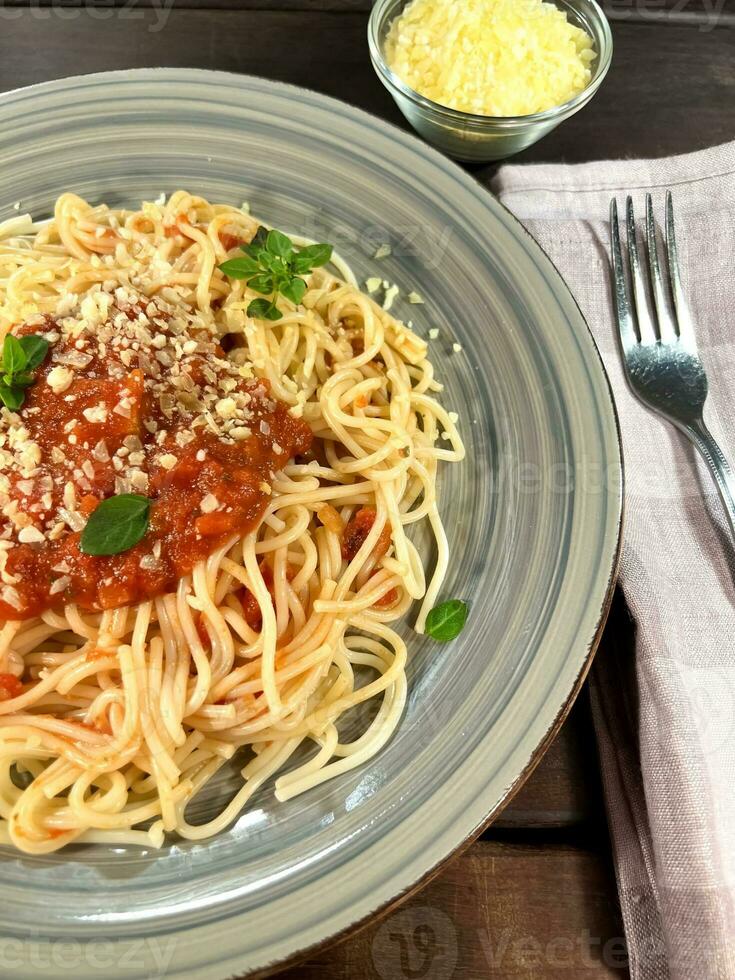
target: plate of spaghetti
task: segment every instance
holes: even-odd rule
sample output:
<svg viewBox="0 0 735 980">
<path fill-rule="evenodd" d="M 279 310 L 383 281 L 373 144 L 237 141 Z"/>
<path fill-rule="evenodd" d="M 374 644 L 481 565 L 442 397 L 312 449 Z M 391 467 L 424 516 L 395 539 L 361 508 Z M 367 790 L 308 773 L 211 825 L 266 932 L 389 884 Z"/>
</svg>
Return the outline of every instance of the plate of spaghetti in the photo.
<svg viewBox="0 0 735 980">
<path fill-rule="evenodd" d="M 585 323 L 557 272 L 522 228 L 459 169 L 411 138 L 347 106 L 312 93 L 248 77 L 164 69 L 66 79 L 0 96 L 0 616 L 0 938 L 19 978 L 53 975 L 219 977 L 269 970 L 364 920 L 409 890 L 486 824 L 529 773 L 568 710 L 589 666 L 610 599 L 619 542 L 622 480 L 616 420 L 604 372 Z M 71 940 L 79 955 L 53 960 L 55 944 Z"/>
</svg>

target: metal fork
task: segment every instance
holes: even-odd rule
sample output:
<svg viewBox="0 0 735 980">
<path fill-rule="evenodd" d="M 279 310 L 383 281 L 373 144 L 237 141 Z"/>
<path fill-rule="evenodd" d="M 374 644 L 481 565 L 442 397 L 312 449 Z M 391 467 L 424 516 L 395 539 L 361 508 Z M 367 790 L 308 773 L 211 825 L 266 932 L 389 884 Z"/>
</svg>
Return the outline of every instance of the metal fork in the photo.
<svg viewBox="0 0 735 980">
<path fill-rule="evenodd" d="M 631 196 L 626 201 L 627 243 L 633 294 L 631 302 L 624 270 L 616 199 L 611 200 L 610 221 L 615 303 L 626 376 L 633 393 L 651 409 L 664 417 L 686 435 L 698 449 L 712 473 L 723 501 L 732 533 L 735 539 L 735 479 L 730 466 L 703 419 L 703 411 L 708 391 L 707 377 L 697 350 L 692 322 L 682 285 L 675 236 L 672 194 L 667 190 L 666 200 L 665 243 L 673 306 L 670 312 L 667 302 L 667 289 L 660 268 L 651 194 L 646 195 L 646 239 L 651 289 L 656 315 L 651 315 L 646 297 L 643 269 L 639 261 L 634 211 Z"/>
</svg>

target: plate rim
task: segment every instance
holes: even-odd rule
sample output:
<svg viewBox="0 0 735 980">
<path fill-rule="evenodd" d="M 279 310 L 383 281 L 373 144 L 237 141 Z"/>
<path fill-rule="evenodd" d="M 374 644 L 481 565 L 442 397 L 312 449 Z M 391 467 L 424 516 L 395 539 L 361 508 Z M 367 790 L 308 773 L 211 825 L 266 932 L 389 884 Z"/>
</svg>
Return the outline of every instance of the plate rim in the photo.
<svg viewBox="0 0 735 980">
<path fill-rule="evenodd" d="M 450 864 L 468 849 L 493 824 L 529 779 L 552 744 L 569 715 L 591 670 L 613 602 L 621 560 L 625 517 L 625 467 L 620 422 L 609 376 L 593 333 L 578 302 L 556 264 L 543 247 L 514 214 L 472 174 L 446 158 L 491 197 L 513 222 L 522 235 L 526 236 L 549 262 L 574 304 L 591 340 L 605 383 L 616 434 L 620 481 L 617 515 L 617 539 L 604 597 L 594 635 L 588 647 L 587 654 L 569 695 L 524 767 L 504 795 L 480 823 L 447 854 L 404 890 L 341 930 L 296 952 L 264 969 L 256 968 L 230 980 L 258 980 L 303 963 L 313 954 L 325 951 L 372 925 L 383 920 L 410 898 L 421 891 Z M 359 110 L 374 118 L 371 113 Z M 425 144 L 425 148 L 437 152 Z"/>
<path fill-rule="evenodd" d="M 543 266 L 544 260 L 553 271 L 556 290 L 571 300 L 594 354 L 603 384 L 598 387 L 614 435 L 615 458 L 606 460 L 616 466 L 617 494 L 609 494 L 611 515 L 609 521 L 616 538 L 607 560 L 608 572 L 593 635 L 587 641 L 583 659 L 571 689 L 522 769 L 490 811 L 452 848 L 429 867 L 400 891 L 336 931 L 259 966 L 237 966 L 235 960 L 244 953 L 228 955 L 213 966 L 221 980 L 235 975 L 230 970 L 236 970 L 239 978 L 267 977 L 285 968 L 297 965 L 316 952 L 327 949 L 370 924 L 379 921 L 421 889 L 476 840 L 494 821 L 526 782 L 541 760 L 566 719 L 590 671 L 612 603 L 622 551 L 624 512 L 625 469 L 619 418 L 608 373 L 595 338 L 575 297 L 553 260 L 523 224 L 475 175 L 398 125 L 350 103 L 307 87 L 248 73 L 165 65 L 73 74 L 0 92 L 0 104 L 26 94 L 50 93 L 71 83 L 94 85 L 96 80 L 135 80 L 196 82 L 216 79 L 235 80 L 240 84 L 254 81 L 282 93 L 307 93 L 321 107 L 346 109 L 355 122 L 368 122 L 387 137 L 399 141 L 406 148 L 449 170 L 469 189 L 486 197 L 502 212 L 518 238 L 524 238 Z M 175 964 L 173 977 L 204 977 L 198 967 Z M 115 943 L 122 946 L 131 941 L 121 936 Z M 207 972 L 208 980 L 215 975 Z"/>
</svg>

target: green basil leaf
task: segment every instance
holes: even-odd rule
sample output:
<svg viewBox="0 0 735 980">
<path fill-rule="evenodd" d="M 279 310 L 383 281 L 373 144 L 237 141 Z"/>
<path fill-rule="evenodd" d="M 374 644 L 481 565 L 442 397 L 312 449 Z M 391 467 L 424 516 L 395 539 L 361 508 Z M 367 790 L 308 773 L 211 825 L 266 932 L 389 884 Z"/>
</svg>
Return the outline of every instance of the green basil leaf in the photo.
<svg viewBox="0 0 735 980">
<path fill-rule="evenodd" d="M 282 295 L 296 305 L 300 304 L 308 285 L 299 275 L 328 262 L 332 254 L 332 247 L 325 244 L 317 244 L 305 247 L 297 252 L 288 236 L 274 229 L 268 231 L 261 225 L 250 244 L 239 246 L 247 258 L 230 260 L 221 265 L 220 269 L 233 278 L 247 279 L 247 285 L 256 292 L 273 298 L 253 300 L 248 307 L 248 316 L 275 321 L 281 319 L 282 314 L 274 302 L 278 295 Z"/>
<path fill-rule="evenodd" d="M 15 411 L 21 407 L 25 399 L 25 393 L 22 389 L 18 389 L 4 384 L 0 384 L 0 400 L 10 411 Z"/>
<path fill-rule="evenodd" d="M 258 264 L 254 259 L 244 257 L 228 260 L 220 264 L 218 268 L 228 277 L 241 280 L 257 274 L 259 268 Z"/>
<path fill-rule="evenodd" d="M 284 234 L 272 228 L 268 233 L 266 241 L 267 249 L 271 254 L 287 259 L 293 254 L 293 245 L 290 239 Z"/>
<path fill-rule="evenodd" d="M 25 335 L 18 340 L 26 356 L 26 361 L 25 370 L 32 371 L 39 367 L 44 360 L 49 350 L 49 342 L 43 337 L 36 335 Z"/>
<path fill-rule="evenodd" d="M 465 625 L 468 613 L 468 605 L 463 601 L 454 599 L 442 603 L 432 609 L 427 616 L 425 630 L 427 635 L 440 642 L 448 642 L 457 637 Z"/>
<path fill-rule="evenodd" d="M 287 271 L 283 259 L 264 250 L 259 253 L 259 261 L 261 266 L 264 270 L 276 273 L 283 273 Z"/>
<path fill-rule="evenodd" d="M 260 252 L 264 249 L 268 234 L 267 229 L 260 225 L 255 235 L 249 244 L 240 246 L 241 250 L 251 257 L 257 260 Z"/>
<path fill-rule="evenodd" d="M 247 312 L 249 316 L 260 319 L 277 320 L 281 318 L 281 313 L 275 305 L 268 300 L 262 299 L 256 299 L 249 304 Z"/>
<path fill-rule="evenodd" d="M 247 286 L 260 294 L 270 295 L 274 290 L 274 279 L 272 275 L 258 275 L 248 280 Z"/>
<path fill-rule="evenodd" d="M 26 372 L 21 372 L 14 375 L 9 380 L 7 375 L 4 379 L 10 386 L 22 388 L 27 387 L 35 382 L 35 377 L 33 374 Z"/>
<path fill-rule="evenodd" d="M 18 372 L 23 371 L 27 363 L 27 357 L 19 340 L 11 334 L 7 334 L 4 340 L 3 351 L 3 369 L 7 374 L 12 375 Z"/>
<path fill-rule="evenodd" d="M 297 273 L 304 273 L 309 271 L 314 268 L 325 265 L 331 258 L 333 250 L 331 245 L 323 244 L 316 244 L 302 248 L 294 258 L 292 262 L 293 271 Z"/>
<path fill-rule="evenodd" d="M 146 534 L 149 523 L 151 501 L 147 497 L 136 494 L 124 494 L 104 499 L 92 513 L 81 535 L 80 548 L 83 553 L 97 556 L 117 554 L 128 550 L 138 543 Z"/>
<path fill-rule="evenodd" d="M 306 282 L 300 278 L 293 278 L 288 282 L 279 288 L 280 293 L 296 305 L 300 303 L 306 290 Z"/>
</svg>

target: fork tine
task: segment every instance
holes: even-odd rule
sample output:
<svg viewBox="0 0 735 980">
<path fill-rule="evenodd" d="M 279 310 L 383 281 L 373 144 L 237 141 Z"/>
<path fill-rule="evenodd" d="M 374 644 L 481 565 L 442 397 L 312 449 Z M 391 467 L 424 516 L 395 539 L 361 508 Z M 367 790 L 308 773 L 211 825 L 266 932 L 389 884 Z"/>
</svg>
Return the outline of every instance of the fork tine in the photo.
<svg viewBox="0 0 735 980">
<path fill-rule="evenodd" d="M 646 233 L 649 261 L 649 266 L 652 284 L 660 338 L 663 343 L 672 343 L 676 341 L 676 332 L 675 325 L 667 306 L 659 261 L 652 199 L 650 192 L 646 196 Z"/>
<path fill-rule="evenodd" d="M 634 210 L 632 198 L 628 195 L 626 204 L 627 241 L 638 326 L 641 342 L 648 345 L 656 343 L 656 334 L 653 319 L 649 310 L 645 289 L 643 274 L 640 265 L 638 253 Z"/>
<path fill-rule="evenodd" d="M 611 250 L 613 269 L 614 291 L 617 320 L 621 343 L 624 351 L 633 346 L 637 343 L 633 316 L 630 305 L 623 264 L 619 230 L 617 203 L 615 198 L 612 198 L 610 208 Z"/>
<path fill-rule="evenodd" d="M 696 352 L 696 341 L 688 304 L 683 290 L 678 259 L 678 253 L 675 235 L 674 222 L 673 203 L 671 191 L 666 192 L 666 244 L 669 273 L 677 318 L 677 327 L 680 340 L 691 352 Z"/>
</svg>

